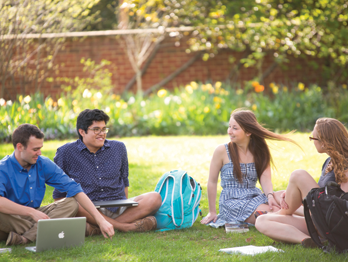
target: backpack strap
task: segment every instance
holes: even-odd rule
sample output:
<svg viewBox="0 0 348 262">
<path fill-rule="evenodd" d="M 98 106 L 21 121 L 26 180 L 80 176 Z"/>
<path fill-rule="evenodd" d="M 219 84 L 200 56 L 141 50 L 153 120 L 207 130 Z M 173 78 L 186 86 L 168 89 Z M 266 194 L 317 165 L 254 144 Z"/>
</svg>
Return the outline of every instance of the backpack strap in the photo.
<svg viewBox="0 0 348 262">
<path fill-rule="evenodd" d="M 176 227 L 180 227 L 183 224 L 184 220 L 184 207 L 182 191 L 182 181 L 187 172 L 182 170 L 173 170 L 169 172 L 171 173 L 171 175 L 174 179 L 174 186 L 172 196 L 171 206 L 172 212 L 172 218 L 173 222 Z"/>
<path fill-rule="evenodd" d="M 319 247 L 323 249 L 324 247 L 321 242 L 317 231 L 314 225 L 310 214 L 308 205 L 307 200 L 308 195 L 309 197 L 309 193 L 306 198 L 304 198 L 303 202 L 305 219 L 307 226 L 308 231 L 312 239 L 317 245 Z"/>
</svg>

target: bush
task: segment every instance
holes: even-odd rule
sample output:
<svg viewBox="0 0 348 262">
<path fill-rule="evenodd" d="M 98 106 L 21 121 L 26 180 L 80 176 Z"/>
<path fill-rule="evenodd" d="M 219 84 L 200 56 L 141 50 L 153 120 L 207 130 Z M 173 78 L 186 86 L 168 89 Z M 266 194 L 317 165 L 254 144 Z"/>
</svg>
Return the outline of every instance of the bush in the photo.
<svg viewBox="0 0 348 262">
<path fill-rule="evenodd" d="M 103 60 L 101 65 L 95 66 L 93 61 L 83 61 L 86 69 L 93 72 L 92 77 L 87 79 L 60 79 L 66 81 L 65 92 L 56 101 L 50 97 L 45 98 L 39 92 L 31 96 L 18 96 L 16 101 L 7 101 L 0 99 L 0 111 L 1 123 L 0 140 L 9 141 L 14 128 L 23 123 L 29 123 L 37 125 L 42 129 L 48 139 L 58 139 L 76 137 L 75 125 L 78 114 L 86 108 L 98 108 L 104 110 L 110 117 L 110 136 L 168 135 L 213 135 L 226 133 L 229 116 L 234 109 L 242 107 L 252 109 L 260 122 L 266 124 L 267 127 L 279 132 L 287 131 L 295 129 L 302 131 L 311 130 L 317 118 L 325 116 L 336 118 L 344 122 L 348 120 L 348 114 L 345 109 L 348 105 L 348 95 L 347 86 L 337 87 L 329 87 L 329 92 L 325 95 L 320 87 L 313 85 L 307 88 L 301 83 L 290 89 L 284 86 L 270 85 L 270 94 L 264 94 L 264 87 L 255 81 L 247 83 L 245 89 L 234 89 L 217 81 L 214 85 L 209 83 L 205 84 L 192 82 L 184 87 L 177 88 L 172 92 L 162 89 L 146 98 L 135 96 L 131 93 L 126 94 L 123 98 L 111 92 L 113 87 L 110 79 L 111 73 L 103 67 L 109 63 Z M 71 92 L 71 86 L 78 86 L 75 90 Z"/>
</svg>

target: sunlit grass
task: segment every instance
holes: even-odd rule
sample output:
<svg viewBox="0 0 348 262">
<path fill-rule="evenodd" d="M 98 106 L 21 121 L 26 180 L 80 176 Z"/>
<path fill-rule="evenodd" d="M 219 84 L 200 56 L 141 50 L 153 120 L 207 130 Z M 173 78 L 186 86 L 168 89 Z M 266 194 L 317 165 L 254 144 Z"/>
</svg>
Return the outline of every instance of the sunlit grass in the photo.
<svg viewBox="0 0 348 262">
<path fill-rule="evenodd" d="M 226 234 L 223 229 L 215 229 L 199 224 L 200 216 L 192 228 L 180 231 L 154 232 L 138 234 L 128 233 L 116 233 L 112 241 L 105 240 L 100 236 L 86 238 L 85 246 L 73 249 L 50 251 L 39 254 L 32 254 L 20 247 L 14 247 L 12 254 L 0 255 L 0 261 L 56 261 L 60 260 L 71 261 L 187 261 L 303 261 L 344 261 L 348 259 L 348 255 L 325 254 L 319 250 L 305 250 L 299 245 L 291 245 L 275 243 L 270 239 L 260 234 L 255 228 L 251 228 L 249 232 L 244 234 Z M 154 190 L 156 183 L 162 174 L 173 169 L 184 169 L 200 183 L 203 188 L 201 206 L 204 216 L 208 211 L 208 204 L 206 188 L 211 157 L 217 145 L 228 142 L 228 136 L 194 136 L 190 137 L 150 137 L 124 138 L 118 139 L 127 145 L 130 170 L 130 186 L 129 193 L 130 197 Z M 275 190 L 285 189 L 289 176 L 293 170 L 301 168 L 309 171 L 317 180 L 320 176 L 322 164 L 327 156 L 323 154 L 318 154 L 313 144 L 308 139 L 309 133 L 301 133 L 290 136 L 302 147 L 303 151 L 293 144 L 284 142 L 274 142 L 270 143 L 271 150 L 277 170 L 273 170 L 273 184 Z M 285 251 L 284 253 L 268 253 L 252 257 L 237 255 L 230 255 L 218 252 L 219 248 L 224 248 L 244 245 L 273 245 Z M 53 159 L 56 149 L 68 141 L 49 141 L 44 143 L 43 154 Z M 0 157 L 13 152 L 13 145 L 0 145 Z M 50 187 L 46 193 L 44 204 L 52 202 L 52 190 Z M 5 247 L 5 243 L 1 242 L 0 247 Z M 218 191 L 221 191 L 220 185 Z"/>
</svg>

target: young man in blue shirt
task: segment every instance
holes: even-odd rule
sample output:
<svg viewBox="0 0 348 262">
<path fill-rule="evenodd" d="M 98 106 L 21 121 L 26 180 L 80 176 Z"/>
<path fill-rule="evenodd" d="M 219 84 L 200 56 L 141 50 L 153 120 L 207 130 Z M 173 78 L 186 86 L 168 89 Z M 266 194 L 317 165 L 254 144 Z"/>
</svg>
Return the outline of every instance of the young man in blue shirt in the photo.
<svg viewBox="0 0 348 262">
<path fill-rule="evenodd" d="M 113 140 L 106 140 L 106 135 L 108 131 L 106 125 L 109 120 L 109 116 L 101 110 L 95 109 L 93 110 L 87 109 L 80 113 L 77 119 L 77 132 L 79 136 L 79 140 L 64 145 L 58 149 L 54 158 L 55 163 L 67 174 L 82 186 L 83 190 L 92 201 L 127 199 L 129 183 L 128 176 L 128 162 L 127 153 L 125 145 L 121 142 Z M 132 198 L 140 204 L 136 207 L 128 207 L 100 209 L 105 219 L 113 225 L 114 229 L 125 232 L 131 231 L 142 232 L 156 229 L 156 219 L 151 215 L 155 214 L 161 205 L 161 196 L 155 192 L 151 192 Z M 96 225 L 95 220 L 80 206 L 77 216 L 86 216 L 88 223 Z M 53 197 L 56 201 L 67 195 L 56 189 L 53 193 Z"/>
<path fill-rule="evenodd" d="M 77 201 L 96 221 L 105 238 L 114 236 L 114 230 L 111 224 L 103 218 L 83 191 L 80 185 L 67 176 L 58 166 L 46 157 L 41 156 L 41 148 L 43 147 L 44 135 L 36 126 L 28 124 L 22 124 L 13 133 L 12 137 L 13 143 L 15 149 L 13 154 L 5 157 L 0 161 L 0 234 L 2 237 L 7 236 L 7 240 L 6 245 L 25 244 L 36 239 L 37 227 L 38 220 L 43 219 L 70 217 L 75 216 L 78 210 L 78 206 Z M 45 194 L 45 183 L 67 193 L 66 198 L 48 205 L 40 207 Z M 95 228 L 87 223 L 86 230 L 86 235 L 94 234 Z"/>
</svg>

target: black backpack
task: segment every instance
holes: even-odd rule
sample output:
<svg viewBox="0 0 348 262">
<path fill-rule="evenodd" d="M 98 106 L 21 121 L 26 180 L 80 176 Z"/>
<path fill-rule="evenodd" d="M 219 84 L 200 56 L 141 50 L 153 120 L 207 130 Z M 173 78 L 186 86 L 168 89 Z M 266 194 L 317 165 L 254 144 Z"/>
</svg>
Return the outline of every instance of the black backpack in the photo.
<svg viewBox="0 0 348 262">
<path fill-rule="evenodd" d="M 340 253 L 348 251 L 348 194 L 341 190 L 340 186 L 336 183 L 331 181 L 324 187 L 311 189 L 303 202 L 305 218 L 308 230 L 313 241 L 326 252 L 329 252 L 335 250 Z M 323 244 L 319 238 L 318 232 L 328 241 Z"/>
</svg>

